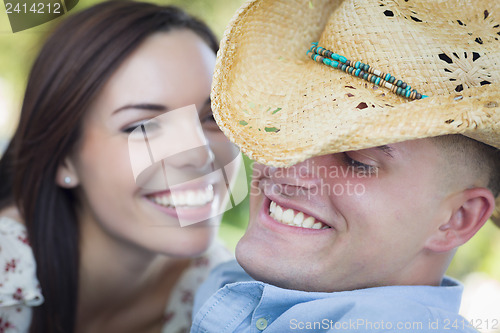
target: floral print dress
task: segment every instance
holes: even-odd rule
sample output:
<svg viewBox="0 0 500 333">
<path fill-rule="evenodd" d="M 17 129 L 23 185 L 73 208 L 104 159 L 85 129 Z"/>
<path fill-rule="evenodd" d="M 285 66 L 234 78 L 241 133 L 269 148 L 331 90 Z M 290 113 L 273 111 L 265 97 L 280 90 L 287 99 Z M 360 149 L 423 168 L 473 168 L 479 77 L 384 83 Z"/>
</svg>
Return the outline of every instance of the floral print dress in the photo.
<svg viewBox="0 0 500 333">
<path fill-rule="evenodd" d="M 39 305 L 43 303 L 43 297 L 36 276 L 36 264 L 30 247 L 27 239 L 26 230 L 23 225 L 12 219 L 5 217 L 0 217 L 0 333 L 19 333 L 28 331 L 32 313 L 31 307 Z"/>
<path fill-rule="evenodd" d="M 25 227 L 13 219 L 6 217 L 0 217 L 0 333 L 28 333 L 32 315 L 32 307 L 41 305 L 44 300 L 36 275 L 36 263 L 28 241 Z M 212 246 L 203 256 L 193 259 L 190 265 L 183 273 L 173 290 L 165 311 L 162 333 L 178 333 L 189 332 L 190 328 L 193 303 L 195 291 L 214 267 L 221 263 L 232 259 L 232 256 L 221 243 L 215 242 Z"/>
</svg>

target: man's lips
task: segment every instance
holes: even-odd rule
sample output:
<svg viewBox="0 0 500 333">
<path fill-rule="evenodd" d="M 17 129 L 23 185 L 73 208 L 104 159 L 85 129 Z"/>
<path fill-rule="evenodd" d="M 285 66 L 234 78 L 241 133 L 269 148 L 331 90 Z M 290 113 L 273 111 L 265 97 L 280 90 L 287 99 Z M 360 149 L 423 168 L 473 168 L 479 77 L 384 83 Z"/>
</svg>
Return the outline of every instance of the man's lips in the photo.
<svg viewBox="0 0 500 333">
<path fill-rule="evenodd" d="M 302 202 L 304 199 L 300 199 L 295 200 L 294 196 L 286 196 L 282 195 L 274 188 L 273 184 L 263 181 L 265 182 L 261 182 L 261 189 L 265 197 L 270 201 L 267 213 L 270 215 L 273 214 L 273 218 L 285 224 L 299 226 L 305 225 L 306 228 L 310 228 L 310 223 L 321 223 L 320 229 L 326 226 L 332 228 L 334 227 L 331 222 L 314 212 L 312 207 L 304 205 L 308 202 Z M 289 222 L 291 217 L 293 223 Z M 318 225 L 313 228 L 317 229 Z M 281 218 L 280 215 L 280 208 L 281 210 Z"/>
<path fill-rule="evenodd" d="M 305 213 L 291 208 L 287 208 L 282 206 L 271 200 L 269 207 L 269 215 L 275 220 L 283 224 L 302 228 L 311 229 L 330 229 L 331 227 L 327 225 L 320 221 L 316 220 L 316 218 Z"/>
</svg>

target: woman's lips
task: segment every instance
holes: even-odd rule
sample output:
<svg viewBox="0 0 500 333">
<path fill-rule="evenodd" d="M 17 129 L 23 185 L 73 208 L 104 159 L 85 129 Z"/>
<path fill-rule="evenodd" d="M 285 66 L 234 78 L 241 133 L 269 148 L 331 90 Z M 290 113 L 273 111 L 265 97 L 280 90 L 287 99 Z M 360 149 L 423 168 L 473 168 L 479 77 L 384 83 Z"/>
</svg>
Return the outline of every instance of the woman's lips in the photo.
<svg viewBox="0 0 500 333">
<path fill-rule="evenodd" d="M 210 202 L 214 200 L 214 193 L 213 186 L 210 184 L 203 188 L 193 189 L 186 189 L 182 190 L 180 189 L 161 192 L 150 194 L 145 196 L 150 200 L 156 204 L 169 208 L 194 208 L 198 207 L 203 206 Z"/>
<path fill-rule="evenodd" d="M 164 213 L 178 219 L 181 226 L 187 225 L 198 222 L 202 222 L 215 216 L 218 209 L 214 209 L 215 195 L 213 185 L 210 184 L 202 188 L 177 189 L 154 193 L 146 195 L 146 199 L 154 205 L 158 209 Z"/>
</svg>

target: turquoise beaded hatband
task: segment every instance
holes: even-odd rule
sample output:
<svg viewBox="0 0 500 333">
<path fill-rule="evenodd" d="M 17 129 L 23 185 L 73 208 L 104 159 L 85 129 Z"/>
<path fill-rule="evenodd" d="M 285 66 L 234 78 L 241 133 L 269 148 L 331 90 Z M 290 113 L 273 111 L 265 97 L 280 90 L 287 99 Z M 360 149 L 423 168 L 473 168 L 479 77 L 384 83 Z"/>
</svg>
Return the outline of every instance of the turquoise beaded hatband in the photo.
<svg viewBox="0 0 500 333">
<path fill-rule="evenodd" d="M 397 79 L 389 73 L 385 73 L 370 67 L 370 66 L 359 61 L 354 62 L 341 55 L 335 53 L 322 47 L 318 46 L 318 42 L 313 42 L 311 48 L 307 51 L 307 55 L 313 60 L 331 67 L 339 69 L 351 75 L 356 76 L 380 86 L 387 88 L 396 94 L 409 99 L 421 99 L 429 96 L 418 93 L 415 89 L 411 90 L 411 86 L 401 80 Z"/>
</svg>

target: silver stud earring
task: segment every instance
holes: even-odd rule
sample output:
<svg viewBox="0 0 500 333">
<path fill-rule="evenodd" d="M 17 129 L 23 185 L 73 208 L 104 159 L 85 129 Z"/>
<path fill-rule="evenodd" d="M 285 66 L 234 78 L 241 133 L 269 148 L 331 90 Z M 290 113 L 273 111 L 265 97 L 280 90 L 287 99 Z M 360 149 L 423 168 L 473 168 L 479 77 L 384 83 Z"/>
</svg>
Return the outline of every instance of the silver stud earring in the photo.
<svg viewBox="0 0 500 333">
<path fill-rule="evenodd" d="M 70 184 L 71 182 L 71 177 L 67 176 L 64 178 L 64 183 L 66 184 Z"/>
</svg>

